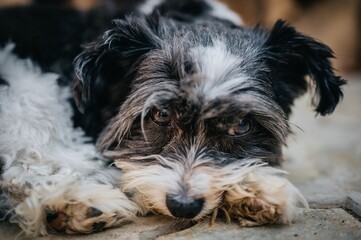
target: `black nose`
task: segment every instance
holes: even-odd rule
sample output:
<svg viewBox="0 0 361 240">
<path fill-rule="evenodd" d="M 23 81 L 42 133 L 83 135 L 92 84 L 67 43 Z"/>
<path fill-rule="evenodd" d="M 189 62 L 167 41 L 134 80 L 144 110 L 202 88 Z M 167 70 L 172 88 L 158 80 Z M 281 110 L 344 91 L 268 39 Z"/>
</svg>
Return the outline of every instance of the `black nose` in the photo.
<svg viewBox="0 0 361 240">
<path fill-rule="evenodd" d="M 204 203 L 204 199 L 202 198 L 199 199 L 185 200 L 184 201 L 176 199 L 170 196 L 166 196 L 166 203 L 167 207 L 171 214 L 175 217 L 182 218 L 191 219 L 198 215 L 201 211 L 203 207 Z"/>
</svg>

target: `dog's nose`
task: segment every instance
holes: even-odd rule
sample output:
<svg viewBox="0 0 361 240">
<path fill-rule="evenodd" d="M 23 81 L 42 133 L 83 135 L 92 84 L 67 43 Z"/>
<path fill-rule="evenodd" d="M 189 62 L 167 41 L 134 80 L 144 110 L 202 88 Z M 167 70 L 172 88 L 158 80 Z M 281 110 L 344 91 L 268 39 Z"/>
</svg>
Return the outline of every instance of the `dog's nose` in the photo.
<svg viewBox="0 0 361 240">
<path fill-rule="evenodd" d="M 204 199 L 202 198 L 198 199 L 186 200 L 180 200 L 173 198 L 175 197 L 167 196 L 166 199 L 166 203 L 167 207 L 171 214 L 175 217 L 182 218 L 191 219 L 198 215 L 201 211 L 203 207 L 204 203 Z"/>
</svg>

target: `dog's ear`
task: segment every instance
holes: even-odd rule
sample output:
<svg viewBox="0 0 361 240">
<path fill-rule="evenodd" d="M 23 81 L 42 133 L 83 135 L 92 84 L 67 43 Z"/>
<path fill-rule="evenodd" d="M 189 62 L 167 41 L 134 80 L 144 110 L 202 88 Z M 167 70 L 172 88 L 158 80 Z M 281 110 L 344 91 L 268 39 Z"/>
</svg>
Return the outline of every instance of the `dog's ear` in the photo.
<svg viewBox="0 0 361 240">
<path fill-rule="evenodd" d="M 119 106 L 119 97 L 113 95 L 116 94 L 124 98 L 129 89 L 132 71 L 136 71 L 136 64 L 144 54 L 160 46 L 160 40 L 154 32 L 155 26 L 152 26 L 155 22 L 148 19 L 144 19 L 139 17 L 131 16 L 123 20 L 114 20 L 112 28 L 104 33 L 102 37 L 87 45 L 82 53 L 76 57 L 74 62 L 75 68 L 74 94 L 79 108 L 82 112 L 86 106 L 93 103 L 108 101 L 116 102 L 116 106 Z"/>
<path fill-rule="evenodd" d="M 267 52 L 269 57 L 268 60 L 269 66 L 271 67 L 273 76 L 271 82 L 275 95 L 276 100 L 281 106 L 285 110 L 286 114 L 290 113 L 294 99 L 304 93 L 307 89 L 308 85 L 305 77 L 308 76 L 315 82 L 316 90 L 313 102 L 315 106 L 315 111 L 323 116 L 332 113 L 339 101 L 343 97 L 341 86 L 346 83 L 341 77 L 335 76 L 330 61 L 333 56 L 333 52 L 328 46 L 298 32 L 292 27 L 288 25 L 282 20 L 278 20 L 269 33 L 266 43 Z"/>
</svg>

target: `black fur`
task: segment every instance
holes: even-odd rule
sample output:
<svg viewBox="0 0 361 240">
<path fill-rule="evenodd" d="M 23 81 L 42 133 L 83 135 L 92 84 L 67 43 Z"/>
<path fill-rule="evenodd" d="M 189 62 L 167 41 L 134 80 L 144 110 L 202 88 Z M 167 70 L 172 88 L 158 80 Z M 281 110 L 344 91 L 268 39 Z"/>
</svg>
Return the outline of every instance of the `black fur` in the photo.
<svg viewBox="0 0 361 240">
<path fill-rule="evenodd" d="M 0 76 L 0 85 L 8 85 L 8 82 L 3 79 L 1 75 Z"/>
<path fill-rule="evenodd" d="M 83 12 L 67 7 L 58 6 L 58 4 L 50 4 L 44 5 L 40 4 L 31 6 L 5 8 L 0 10 L 0 48 L 9 42 L 14 42 L 16 45 L 14 51 L 19 57 L 26 58 L 30 58 L 41 66 L 44 71 L 49 72 L 54 72 L 60 74 L 59 84 L 64 85 L 72 85 L 73 77 L 73 60 L 82 50 L 82 45 L 93 40 L 111 26 L 111 20 L 115 18 L 123 18 L 125 14 L 133 9 L 134 5 L 127 5 L 127 8 L 110 11 L 104 7 L 91 10 L 87 12 Z M 82 114 L 78 111 L 74 101 L 71 100 L 75 110 L 74 119 L 74 125 L 83 127 L 87 134 L 95 139 L 104 122 L 100 124 L 97 117 L 93 112 L 89 112 L 89 117 Z"/>
<path fill-rule="evenodd" d="M 78 106 L 91 121 L 96 124 L 91 131 L 96 135 L 101 131 L 104 126 L 105 122 L 115 115 L 120 103 L 122 103 L 128 94 L 132 80 L 136 71 L 136 63 L 137 58 L 146 52 L 155 47 L 157 41 L 149 31 L 149 29 L 143 27 L 135 18 L 134 21 L 115 20 L 113 23 L 113 29 L 105 33 L 101 40 L 88 45 L 85 51 L 77 57 L 76 62 L 82 61 L 87 63 L 82 68 L 82 81 L 76 80 L 74 87 L 75 98 L 77 98 Z M 95 112 L 96 121 L 90 117 Z M 106 39 L 110 41 L 109 44 L 104 42 Z M 108 36 L 112 36 L 111 41 Z"/>
<path fill-rule="evenodd" d="M 331 49 L 325 45 L 297 32 L 294 28 L 289 26 L 283 21 L 279 20 L 275 24 L 270 33 L 265 46 L 269 48 L 270 57 L 269 62 L 274 74 L 272 81 L 273 88 L 275 92 L 276 100 L 283 108 L 287 114 L 291 112 L 290 108 L 293 100 L 302 94 L 307 90 L 307 83 L 305 78 L 308 74 L 312 79 L 316 86 L 317 95 L 315 96 L 318 100 L 315 111 L 323 116 L 333 112 L 340 99 L 343 95 L 340 88 L 345 82 L 341 77 L 335 76 L 329 59 L 334 57 Z"/>
</svg>

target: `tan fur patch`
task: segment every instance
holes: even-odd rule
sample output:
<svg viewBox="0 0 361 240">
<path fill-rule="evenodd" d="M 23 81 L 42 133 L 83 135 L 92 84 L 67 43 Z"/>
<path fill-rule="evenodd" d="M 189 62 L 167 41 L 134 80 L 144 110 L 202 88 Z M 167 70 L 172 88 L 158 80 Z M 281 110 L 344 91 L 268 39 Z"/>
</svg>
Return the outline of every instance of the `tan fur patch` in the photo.
<svg viewBox="0 0 361 240">
<path fill-rule="evenodd" d="M 115 227 L 119 226 L 129 221 L 116 212 L 108 213 L 104 213 L 99 210 L 85 205 L 81 203 L 76 204 L 68 204 L 64 205 L 59 209 L 54 212 L 49 210 L 49 214 L 55 215 L 55 217 L 51 219 L 48 219 L 48 226 L 53 230 L 57 232 L 63 232 L 69 234 L 86 233 L 90 233 L 100 231 L 106 228 Z"/>
<path fill-rule="evenodd" d="M 230 215 L 230 217 L 236 217 L 238 220 L 241 226 L 254 226 L 267 224 L 276 223 L 280 216 L 279 208 L 275 205 L 270 204 L 259 198 L 254 198 L 246 197 L 228 207 L 228 212 Z"/>
<path fill-rule="evenodd" d="M 225 193 L 223 208 L 226 209 L 225 214 L 230 216 L 227 218 L 234 218 L 238 220 L 241 226 L 253 226 L 277 223 L 283 224 L 291 222 L 297 214 L 298 204 L 308 207 L 307 201 L 303 197 L 299 191 L 285 178 L 279 175 L 282 172 L 276 172 L 280 170 L 264 167 L 262 167 L 254 170 L 247 175 L 244 180 L 235 185 Z"/>
</svg>

